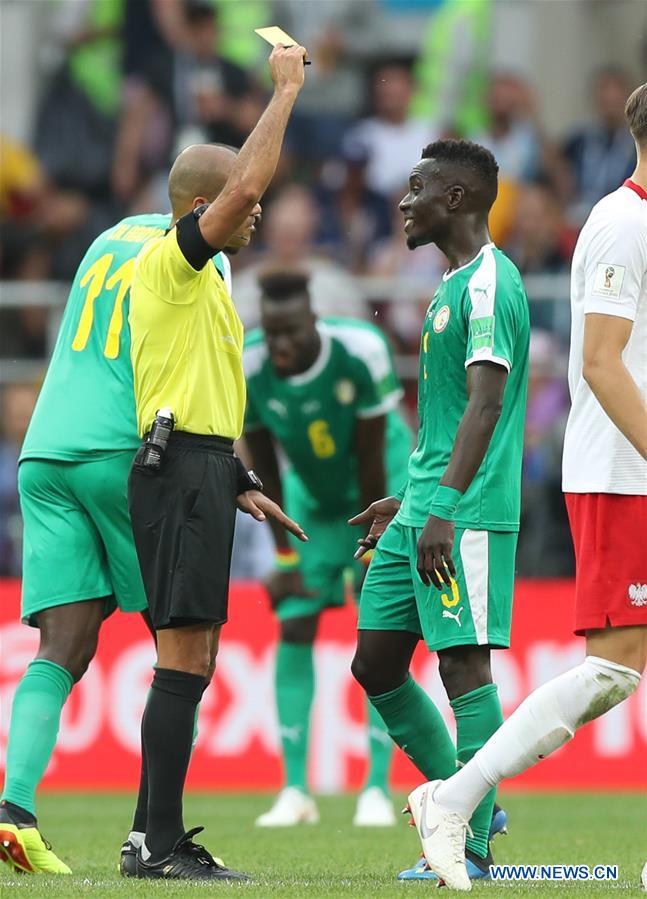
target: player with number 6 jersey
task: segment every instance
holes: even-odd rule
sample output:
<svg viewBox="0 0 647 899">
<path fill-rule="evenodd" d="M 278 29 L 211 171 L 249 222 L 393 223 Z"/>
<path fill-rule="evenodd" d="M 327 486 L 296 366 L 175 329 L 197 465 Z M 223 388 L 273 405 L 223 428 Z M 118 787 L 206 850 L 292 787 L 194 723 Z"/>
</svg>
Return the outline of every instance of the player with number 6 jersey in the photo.
<svg viewBox="0 0 647 899">
<path fill-rule="evenodd" d="M 358 589 L 367 568 L 353 559 L 357 538 L 347 522 L 359 501 L 369 502 L 399 488 L 404 481 L 412 435 L 397 410 L 402 394 L 387 341 L 374 325 L 350 319 L 316 319 L 311 308 L 307 274 L 279 270 L 261 277 L 262 329 L 247 337 L 244 358 L 248 390 L 245 435 L 255 465 L 269 494 L 301 522 L 311 540 L 301 545 L 276 524 L 272 527 L 277 548 L 276 569 L 267 580 L 270 597 L 280 628 L 275 677 L 277 706 L 285 769 L 285 786 L 271 810 L 258 818 L 258 826 L 285 826 L 316 821 L 319 815 L 308 792 L 307 769 L 309 718 L 314 695 L 313 643 L 322 611 L 345 603 L 345 577 Z M 388 794 L 388 770 L 393 746 L 379 717 L 369 705 L 369 771 L 353 823 L 360 825 L 388 825 L 395 822 Z M 287 458 L 287 468 L 280 476 L 275 444 Z"/>
</svg>

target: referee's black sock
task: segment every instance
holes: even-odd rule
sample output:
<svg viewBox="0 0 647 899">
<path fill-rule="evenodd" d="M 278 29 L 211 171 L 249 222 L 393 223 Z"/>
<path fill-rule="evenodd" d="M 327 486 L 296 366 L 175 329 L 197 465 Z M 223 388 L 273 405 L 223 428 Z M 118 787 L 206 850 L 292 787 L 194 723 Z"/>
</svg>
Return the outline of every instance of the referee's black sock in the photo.
<svg viewBox="0 0 647 899">
<path fill-rule="evenodd" d="M 142 723 L 143 747 L 148 769 L 148 809 L 145 844 L 154 862 L 164 858 L 184 831 L 182 812 L 182 801 L 184 785 L 191 754 L 192 738 L 196 708 L 201 698 L 205 682 L 205 677 L 176 670 L 156 668 Z"/>
<path fill-rule="evenodd" d="M 148 810 L 148 766 L 142 732 L 141 747 L 141 763 L 140 780 L 136 807 L 131 828 L 131 832 L 140 833 L 146 833 Z M 199 712 L 196 708 L 196 716 L 194 722 L 194 729 L 192 741 L 192 749 L 194 748 L 197 737 L 197 719 Z M 208 683 L 203 684 L 202 693 L 206 690 Z M 143 730 L 143 722 L 140 730 Z"/>
<path fill-rule="evenodd" d="M 142 721 L 141 758 L 141 768 L 139 788 L 136 807 L 132 824 L 131 831 L 138 833 L 145 833 L 146 829 L 148 812 L 148 769 L 147 760 L 143 736 L 143 718 Z"/>
</svg>

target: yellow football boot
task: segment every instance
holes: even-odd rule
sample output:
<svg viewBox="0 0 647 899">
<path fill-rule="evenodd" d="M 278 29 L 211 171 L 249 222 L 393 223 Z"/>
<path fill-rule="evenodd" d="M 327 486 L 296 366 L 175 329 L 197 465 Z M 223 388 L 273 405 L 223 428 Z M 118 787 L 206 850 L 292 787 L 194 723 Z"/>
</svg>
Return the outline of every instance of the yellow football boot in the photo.
<svg viewBox="0 0 647 899">
<path fill-rule="evenodd" d="M 19 872 L 30 873 L 61 874 L 68 875 L 72 873 L 70 868 L 55 855 L 48 843 L 44 840 L 37 827 L 16 823 L 12 819 L 9 811 L 4 807 L 0 806 L 0 858 Z"/>
</svg>

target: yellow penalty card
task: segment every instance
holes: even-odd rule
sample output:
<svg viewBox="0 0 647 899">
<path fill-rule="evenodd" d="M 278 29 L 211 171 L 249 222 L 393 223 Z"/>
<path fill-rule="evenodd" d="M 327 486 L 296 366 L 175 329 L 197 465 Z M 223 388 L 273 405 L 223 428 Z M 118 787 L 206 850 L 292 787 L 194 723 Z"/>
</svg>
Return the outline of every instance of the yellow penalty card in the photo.
<svg viewBox="0 0 647 899">
<path fill-rule="evenodd" d="M 256 33 L 274 47 L 275 46 L 280 43 L 286 46 L 291 46 L 298 45 L 298 41 L 288 35 L 284 30 L 277 26 L 272 26 L 255 29 L 255 33 Z"/>
</svg>

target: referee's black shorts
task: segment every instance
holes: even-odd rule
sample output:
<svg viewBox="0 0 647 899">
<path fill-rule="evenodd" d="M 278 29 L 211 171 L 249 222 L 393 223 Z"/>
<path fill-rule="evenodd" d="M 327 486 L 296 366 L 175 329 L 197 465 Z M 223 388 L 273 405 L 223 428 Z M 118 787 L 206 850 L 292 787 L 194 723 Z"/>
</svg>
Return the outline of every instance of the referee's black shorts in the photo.
<svg viewBox="0 0 647 899">
<path fill-rule="evenodd" d="M 129 477 L 128 498 L 134 538 L 153 625 L 158 629 L 201 623 L 221 624 L 227 620 L 230 566 L 236 513 L 237 465 L 232 442 L 218 437 L 172 432 L 159 471 L 152 471 L 141 465 L 143 445 L 136 454 Z"/>
</svg>

